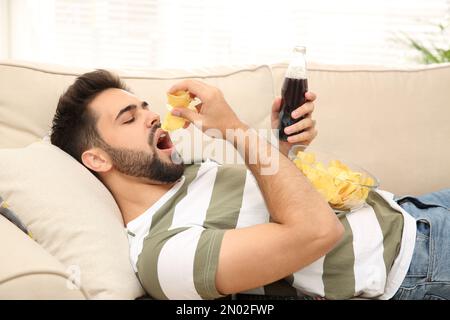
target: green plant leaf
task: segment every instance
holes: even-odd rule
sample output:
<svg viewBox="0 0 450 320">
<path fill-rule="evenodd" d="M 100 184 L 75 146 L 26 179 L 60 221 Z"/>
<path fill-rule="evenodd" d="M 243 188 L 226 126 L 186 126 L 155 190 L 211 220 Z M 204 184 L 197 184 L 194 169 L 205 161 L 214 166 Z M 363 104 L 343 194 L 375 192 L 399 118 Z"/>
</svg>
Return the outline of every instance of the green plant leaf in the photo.
<svg viewBox="0 0 450 320">
<path fill-rule="evenodd" d="M 441 63 L 450 62 L 450 49 L 446 50 L 445 49 L 441 49 L 437 48 L 436 50 L 439 56 L 440 60 Z"/>
<path fill-rule="evenodd" d="M 398 41 L 399 41 L 420 53 L 422 62 L 426 64 L 437 63 L 441 63 L 450 62 L 450 43 L 444 34 L 447 28 L 450 27 L 450 18 L 448 22 L 436 24 L 433 25 L 438 28 L 438 34 L 444 35 L 444 39 L 445 43 L 449 43 L 447 48 L 439 48 L 435 45 L 427 46 L 414 39 L 404 32 L 399 33 L 404 37 L 397 36 Z"/>
<path fill-rule="evenodd" d="M 428 64 L 433 63 L 439 63 L 439 60 L 433 53 L 420 43 L 416 41 L 408 36 L 409 42 L 410 40 L 410 45 L 415 49 L 422 53 L 422 57 L 424 61 L 424 63 Z"/>
</svg>

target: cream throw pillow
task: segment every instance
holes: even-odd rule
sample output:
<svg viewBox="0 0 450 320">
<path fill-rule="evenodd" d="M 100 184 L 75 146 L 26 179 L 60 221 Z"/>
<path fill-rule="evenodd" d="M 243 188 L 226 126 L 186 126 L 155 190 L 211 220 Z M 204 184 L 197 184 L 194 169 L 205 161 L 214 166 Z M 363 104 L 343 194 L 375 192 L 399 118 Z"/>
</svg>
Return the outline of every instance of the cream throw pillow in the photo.
<svg viewBox="0 0 450 320">
<path fill-rule="evenodd" d="M 130 264 L 128 242 L 119 209 L 108 189 L 85 168 L 65 152 L 45 141 L 40 141 L 19 149 L 0 149 L 0 194 L 10 207 L 20 218 L 32 234 L 34 239 L 65 266 L 67 270 L 88 294 L 90 299 L 133 299 L 144 294 Z"/>
</svg>

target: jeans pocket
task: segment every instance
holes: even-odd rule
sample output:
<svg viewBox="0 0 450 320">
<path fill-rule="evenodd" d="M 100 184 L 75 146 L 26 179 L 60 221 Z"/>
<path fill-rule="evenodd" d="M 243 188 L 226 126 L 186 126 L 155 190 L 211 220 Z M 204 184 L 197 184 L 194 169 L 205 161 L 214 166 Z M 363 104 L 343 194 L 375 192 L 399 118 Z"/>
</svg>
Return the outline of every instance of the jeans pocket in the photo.
<svg viewBox="0 0 450 320">
<path fill-rule="evenodd" d="M 424 300 L 447 300 L 446 298 L 433 294 L 425 294 L 423 301 Z"/>
<path fill-rule="evenodd" d="M 430 259 L 430 239 L 431 227 L 430 222 L 424 219 L 416 220 L 417 228 L 416 239 L 414 251 L 410 266 L 406 277 L 427 277 L 429 271 Z"/>
</svg>

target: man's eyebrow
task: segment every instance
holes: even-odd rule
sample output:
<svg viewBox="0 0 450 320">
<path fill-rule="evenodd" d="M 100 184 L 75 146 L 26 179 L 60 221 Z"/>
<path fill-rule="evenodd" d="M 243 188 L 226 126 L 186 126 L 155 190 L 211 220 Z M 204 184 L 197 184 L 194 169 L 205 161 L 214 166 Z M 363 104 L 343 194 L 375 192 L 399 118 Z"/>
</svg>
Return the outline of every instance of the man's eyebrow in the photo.
<svg viewBox="0 0 450 320">
<path fill-rule="evenodd" d="M 135 109 L 138 107 L 134 104 L 131 104 L 127 106 L 120 110 L 115 119 L 115 121 L 124 113 Z M 144 101 L 141 103 L 141 107 L 145 107 L 149 105 L 148 104 L 146 101 Z"/>
</svg>

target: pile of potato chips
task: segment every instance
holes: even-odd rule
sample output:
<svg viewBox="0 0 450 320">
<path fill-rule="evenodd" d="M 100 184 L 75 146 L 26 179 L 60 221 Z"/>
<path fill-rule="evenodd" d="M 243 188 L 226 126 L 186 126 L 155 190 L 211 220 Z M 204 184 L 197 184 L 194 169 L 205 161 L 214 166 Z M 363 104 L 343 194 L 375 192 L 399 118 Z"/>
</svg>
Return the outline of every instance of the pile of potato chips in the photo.
<svg viewBox="0 0 450 320">
<path fill-rule="evenodd" d="M 360 172 L 353 171 L 345 164 L 338 160 L 331 160 L 327 166 L 320 162 L 316 161 L 316 157 L 314 153 L 310 153 L 299 151 L 293 161 L 295 164 L 310 181 L 314 186 L 326 199 L 332 208 L 344 211 L 348 211 L 360 206 L 364 203 L 371 188 L 375 186 L 375 182 L 373 178 Z"/>
<path fill-rule="evenodd" d="M 161 127 L 164 130 L 169 131 L 173 131 L 181 128 L 186 124 L 186 120 L 180 117 L 172 115 L 170 111 L 175 107 L 181 108 L 179 107 L 189 108 L 196 111 L 195 107 L 189 107 L 193 99 L 191 97 L 188 91 L 178 91 L 173 94 L 167 94 L 168 103 L 167 105 L 169 112 L 165 116 L 164 120 Z"/>
</svg>

